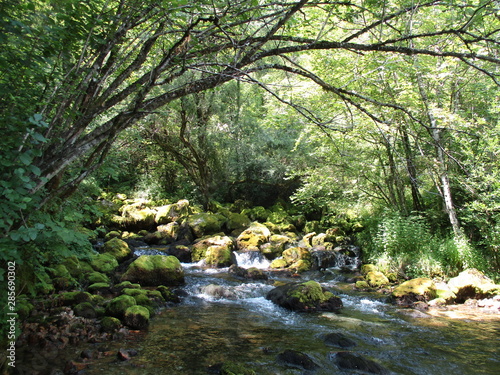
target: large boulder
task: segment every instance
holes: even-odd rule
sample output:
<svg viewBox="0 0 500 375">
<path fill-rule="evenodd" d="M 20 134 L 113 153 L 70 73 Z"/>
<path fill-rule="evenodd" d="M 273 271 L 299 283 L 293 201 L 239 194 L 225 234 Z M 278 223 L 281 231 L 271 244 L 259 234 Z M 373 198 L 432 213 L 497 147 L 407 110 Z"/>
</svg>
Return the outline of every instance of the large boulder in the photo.
<svg viewBox="0 0 500 375">
<path fill-rule="evenodd" d="M 245 214 L 237 213 L 230 213 L 227 215 L 227 219 L 226 226 L 228 231 L 231 232 L 233 231 L 242 230 L 246 228 L 251 224 L 251 220 Z"/>
<path fill-rule="evenodd" d="M 237 245 L 238 249 L 243 250 L 259 250 L 259 246 L 267 242 L 271 234 L 270 230 L 264 225 L 256 222 L 254 222 L 237 237 Z"/>
<path fill-rule="evenodd" d="M 125 281 L 136 282 L 143 286 L 156 286 L 161 285 L 172 286 L 184 284 L 184 272 L 179 260 L 175 256 L 153 255 L 144 255 L 139 257 L 133 262 L 129 266 L 127 270 L 121 277 L 121 281 Z"/>
<path fill-rule="evenodd" d="M 261 251 L 266 257 L 270 259 L 274 259 L 277 257 L 281 256 L 284 250 L 291 245 L 294 241 L 293 239 L 287 236 L 278 234 L 274 234 L 269 237 L 269 242 L 265 244 L 260 247 Z"/>
<path fill-rule="evenodd" d="M 195 236 L 199 238 L 208 235 L 217 233 L 221 231 L 223 226 L 227 219 L 223 215 L 219 214 L 215 214 L 203 212 L 195 214 L 188 216 L 187 223 L 192 230 Z"/>
<path fill-rule="evenodd" d="M 154 228 L 156 211 L 153 209 L 147 206 L 147 202 L 143 200 L 139 200 L 129 204 L 125 205 L 121 207 L 120 211 L 121 213 L 121 217 L 115 217 L 115 222 L 116 222 L 128 230 L 139 230 L 143 229 L 150 230 L 153 226 Z"/>
<path fill-rule="evenodd" d="M 180 200 L 176 203 L 158 207 L 156 209 L 155 221 L 157 225 L 167 224 L 171 222 L 179 221 L 181 219 L 186 217 L 192 213 L 190 206 L 189 200 Z"/>
<path fill-rule="evenodd" d="M 455 295 L 455 302 L 462 303 L 469 299 L 482 299 L 491 297 L 500 293 L 500 285 L 495 284 L 494 282 L 477 269 L 469 269 L 462 272 L 456 277 L 453 278 L 448 281 L 448 286 Z"/>
<path fill-rule="evenodd" d="M 266 299 L 270 300 L 274 303 L 289 310 L 305 312 L 326 311 L 331 311 L 335 312 L 341 309 L 343 305 L 341 299 L 332 293 L 315 281 L 309 281 L 300 283 L 288 283 L 277 287 L 273 289 L 266 295 Z"/>
<path fill-rule="evenodd" d="M 233 241 L 230 237 L 226 236 L 214 236 L 212 237 L 208 237 L 198 240 L 192 247 L 191 258 L 192 256 L 192 261 L 196 262 L 206 258 L 209 254 L 211 257 L 210 262 L 214 261 L 216 263 L 214 258 L 218 258 L 217 254 L 223 255 L 224 254 L 229 254 L 229 259 L 234 246 Z"/>
<path fill-rule="evenodd" d="M 435 298 L 436 296 L 436 287 L 433 281 L 428 278 L 416 278 L 404 282 L 394 289 L 391 295 L 392 300 L 397 304 L 405 306 L 413 306 L 417 302 L 426 302 Z"/>
<path fill-rule="evenodd" d="M 272 268 L 287 268 L 299 273 L 299 272 L 303 272 L 311 269 L 311 253 L 307 249 L 300 247 L 292 247 L 294 248 L 289 248 L 283 251 L 282 258 L 278 258 L 273 261 L 270 266 Z"/>
<path fill-rule="evenodd" d="M 118 262 L 120 262 L 126 259 L 131 256 L 132 252 L 127 243 L 119 238 L 114 238 L 104 243 L 103 250 L 104 253 L 112 255 Z"/>
</svg>

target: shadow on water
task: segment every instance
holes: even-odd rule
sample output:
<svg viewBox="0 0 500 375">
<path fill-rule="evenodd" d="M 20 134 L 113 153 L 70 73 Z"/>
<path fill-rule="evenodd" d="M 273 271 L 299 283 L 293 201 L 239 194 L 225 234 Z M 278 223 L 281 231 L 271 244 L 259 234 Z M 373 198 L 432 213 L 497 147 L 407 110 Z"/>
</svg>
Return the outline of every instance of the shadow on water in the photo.
<svg viewBox="0 0 500 375">
<path fill-rule="evenodd" d="M 187 276 L 186 291 L 188 295 L 181 304 L 167 309 L 152 320 L 147 334 L 138 341 L 129 343 L 140 353 L 129 362 L 120 362 L 110 358 L 101 360 L 86 370 L 85 374 L 168 374 L 177 375 L 218 374 L 217 364 L 228 361 L 240 363 L 260 374 L 356 374 L 360 372 L 339 369 L 333 359 L 336 352 L 349 351 L 375 361 L 394 374 L 411 375 L 443 375 L 498 374 L 500 366 L 500 321 L 456 321 L 409 310 L 401 310 L 387 304 L 370 294 L 350 293 L 344 287 L 338 290 L 345 305 L 340 314 L 329 313 L 301 314 L 288 311 L 276 306 L 264 298 L 273 281 L 247 282 L 233 279 L 225 270 L 207 271 L 191 266 L 186 268 Z M 289 367 L 277 360 L 278 354 L 288 349 L 296 350 L 307 354 L 321 367 L 317 370 L 311 371 Z M 334 332 L 339 333 L 354 341 L 357 346 L 345 348 L 326 345 L 324 335 Z M 204 293 L 204 286 L 211 284 L 223 286 L 230 297 L 218 298 Z M 338 285 L 334 278 L 323 284 L 334 289 Z M 112 343 L 116 348 L 123 347 L 124 343 Z"/>
</svg>

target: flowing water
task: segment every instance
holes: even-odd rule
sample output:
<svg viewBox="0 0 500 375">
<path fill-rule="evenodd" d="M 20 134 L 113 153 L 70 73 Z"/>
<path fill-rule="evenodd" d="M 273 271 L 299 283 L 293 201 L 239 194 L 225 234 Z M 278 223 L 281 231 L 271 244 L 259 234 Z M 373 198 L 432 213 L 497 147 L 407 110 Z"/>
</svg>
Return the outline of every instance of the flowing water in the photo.
<svg viewBox="0 0 500 375">
<path fill-rule="evenodd" d="M 342 299 L 344 306 L 340 313 L 324 313 L 306 314 L 287 311 L 266 300 L 265 296 L 279 276 L 266 281 L 243 281 L 233 278 L 226 269 L 205 269 L 199 264 L 184 264 L 186 276 L 185 296 L 180 304 L 167 308 L 152 319 L 147 333 L 131 342 L 111 343 L 117 348 L 131 346 L 140 353 L 129 362 L 120 362 L 110 358 L 100 360 L 86 370 L 85 374 L 154 374 L 191 375 L 217 373 L 214 366 L 226 361 L 233 361 L 253 369 L 258 374 L 358 374 L 350 370 L 340 370 L 334 362 L 335 352 L 349 351 L 375 361 L 394 374 L 415 375 L 445 375 L 500 374 L 500 321 L 465 321 L 433 317 L 416 311 L 399 309 L 386 303 L 374 294 L 353 292 L 334 269 L 307 275 L 335 291 Z M 321 367 L 314 371 L 293 368 L 277 360 L 278 354 L 288 349 L 297 350 L 310 356 Z M 335 332 L 342 334 L 356 342 L 356 346 L 345 349 L 326 345 L 324 335 Z M 267 267 L 264 260 L 240 258 L 240 265 Z"/>
</svg>

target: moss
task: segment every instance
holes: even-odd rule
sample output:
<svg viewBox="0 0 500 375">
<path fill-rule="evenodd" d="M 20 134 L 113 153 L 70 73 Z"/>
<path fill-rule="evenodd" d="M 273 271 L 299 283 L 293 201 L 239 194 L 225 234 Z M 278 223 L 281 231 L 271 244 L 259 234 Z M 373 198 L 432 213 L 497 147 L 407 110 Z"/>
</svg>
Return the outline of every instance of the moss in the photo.
<svg viewBox="0 0 500 375">
<path fill-rule="evenodd" d="M 226 222 L 226 218 L 220 214 L 214 214 L 203 212 L 204 213 L 199 213 L 189 216 L 187 220 L 187 223 L 193 231 L 194 235 L 199 238 L 205 235 L 220 232 L 224 223 Z"/>
<path fill-rule="evenodd" d="M 366 275 L 370 272 L 374 272 L 378 271 L 378 267 L 372 264 L 365 264 L 361 266 L 361 271 L 362 275 Z"/>
<path fill-rule="evenodd" d="M 131 263 L 127 270 L 122 276 L 122 281 L 138 282 L 142 285 L 146 286 L 167 285 L 180 285 L 184 283 L 184 272 L 179 260 L 173 256 L 153 255 L 151 256 L 141 256 Z"/>
<path fill-rule="evenodd" d="M 291 265 L 297 262 L 297 261 L 302 260 L 310 262 L 311 260 L 311 255 L 309 251 L 303 248 L 299 247 L 295 247 L 284 250 L 282 255 L 285 260 L 286 260 L 287 264 L 287 265 Z"/>
<path fill-rule="evenodd" d="M 277 258 L 272 261 L 270 265 L 270 268 L 275 268 L 273 269 L 279 268 L 283 268 L 287 267 L 287 262 L 282 258 Z"/>
<path fill-rule="evenodd" d="M 77 305 L 73 308 L 75 315 L 91 319 L 95 318 L 97 315 L 94 306 L 89 302 L 82 302 Z"/>
<path fill-rule="evenodd" d="M 111 231 L 105 234 L 105 240 L 108 241 L 114 238 L 120 238 L 121 236 L 120 232 L 116 231 Z"/>
<path fill-rule="evenodd" d="M 95 283 L 88 286 L 87 289 L 89 292 L 94 293 L 102 292 L 106 291 L 110 289 L 110 284 L 108 283 Z"/>
<path fill-rule="evenodd" d="M 18 296 L 16 299 L 16 310 L 19 317 L 22 320 L 26 319 L 30 314 L 34 307 L 28 300 L 25 296 Z"/>
<path fill-rule="evenodd" d="M 105 316 L 101 321 L 101 330 L 105 332 L 110 333 L 117 331 L 121 326 L 121 321 L 114 317 Z"/>
<path fill-rule="evenodd" d="M 91 261 L 91 265 L 96 271 L 107 274 L 111 273 L 118 265 L 118 261 L 112 255 L 108 254 L 104 253 L 106 254 L 99 254 L 93 257 Z"/>
<path fill-rule="evenodd" d="M 244 229 L 248 227 L 251 223 L 251 221 L 247 215 L 239 213 L 229 213 L 227 217 L 228 219 L 226 224 L 228 231 L 232 232 L 231 231 L 239 229 Z"/>
<path fill-rule="evenodd" d="M 377 271 L 370 271 L 365 276 L 366 280 L 370 286 L 376 288 L 388 285 L 389 281 L 387 277 L 381 272 Z"/>
<path fill-rule="evenodd" d="M 362 280 L 358 280 L 357 282 L 356 280 L 355 287 L 358 289 L 366 289 L 370 287 L 368 283 L 366 281 Z"/>
<path fill-rule="evenodd" d="M 92 295 L 87 292 L 83 292 L 78 291 L 74 292 L 67 292 L 60 294 L 57 298 L 60 304 L 67 306 L 73 306 L 80 303 L 85 302 L 90 302 L 92 299 Z"/>
<path fill-rule="evenodd" d="M 80 279 L 86 274 L 92 272 L 93 270 L 90 264 L 82 260 L 79 260 L 76 256 L 72 256 L 65 259 L 62 264 L 73 278 Z"/>
<path fill-rule="evenodd" d="M 291 290 L 289 296 L 293 298 L 297 298 L 301 303 L 308 304 L 314 302 L 314 303 L 318 302 L 321 303 L 325 302 L 331 298 L 334 297 L 333 293 L 324 290 L 322 286 L 317 282 L 312 280 L 307 282 L 301 283 L 298 288 Z"/>
<path fill-rule="evenodd" d="M 126 242 L 118 238 L 114 238 L 104 243 L 103 250 L 105 254 L 109 254 L 113 256 L 119 262 L 124 260 L 131 256 L 132 252 Z"/>
<path fill-rule="evenodd" d="M 157 291 L 159 291 L 166 302 L 172 302 L 176 303 L 180 302 L 179 298 L 172 290 L 172 289 L 167 287 L 163 285 L 157 287 Z"/>
<path fill-rule="evenodd" d="M 259 246 L 267 242 L 272 233 L 269 230 L 265 225 L 259 223 L 253 222 L 251 226 L 240 234 L 237 239 L 237 244 L 239 249 L 254 250 L 259 250 Z"/>
<path fill-rule="evenodd" d="M 222 267 L 227 266 L 231 264 L 231 251 L 228 247 L 222 246 L 209 246 L 206 252 L 206 256 L 205 260 L 207 265 L 218 267 Z"/>
<path fill-rule="evenodd" d="M 116 285 L 115 284 L 115 288 L 120 291 L 121 291 L 126 288 L 129 289 L 141 289 L 141 288 L 140 284 L 134 283 L 134 284 L 129 281 L 124 281 L 120 283 Z"/>
<path fill-rule="evenodd" d="M 146 307 L 137 305 L 127 308 L 124 314 L 124 321 L 126 325 L 133 329 L 141 329 L 146 328 L 149 323 L 150 315 L 149 311 Z"/>
<path fill-rule="evenodd" d="M 301 259 L 292 264 L 287 268 L 289 268 L 293 270 L 297 273 L 301 273 L 307 271 L 311 269 L 311 263 L 309 260 L 305 260 Z"/>
<path fill-rule="evenodd" d="M 109 315 L 118 318 L 123 318 L 126 310 L 130 307 L 136 305 L 136 301 L 135 301 L 134 297 L 126 295 L 122 295 L 115 298 L 107 305 L 106 312 Z"/>
<path fill-rule="evenodd" d="M 428 300 L 436 298 L 436 290 L 434 282 L 430 279 L 426 278 L 417 278 L 415 279 L 409 280 L 401 284 L 392 291 L 392 296 L 396 298 L 403 298 L 410 295 L 421 296 L 425 297 Z"/>
<path fill-rule="evenodd" d="M 256 372 L 254 370 L 250 369 L 245 365 L 238 364 L 234 362 L 228 361 L 223 364 L 221 368 L 220 373 L 222 375 L 256 375 Z"/>
<path fill-rule="evenodd" d="M 101 283 L 109 283 L 109 281 L 110 281 L 108 276 L 102 273 L 96 271 L 89 273 L 87 276 L 87 280 L 90 284 Z"/>
</svg>

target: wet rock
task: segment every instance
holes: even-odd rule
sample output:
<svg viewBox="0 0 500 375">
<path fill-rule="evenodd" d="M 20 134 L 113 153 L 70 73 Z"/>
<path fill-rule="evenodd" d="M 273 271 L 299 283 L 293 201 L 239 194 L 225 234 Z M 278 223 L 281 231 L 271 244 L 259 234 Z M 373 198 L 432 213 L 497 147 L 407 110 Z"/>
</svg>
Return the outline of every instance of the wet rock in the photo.
<svg viewBox="0 0 500 375">
<path fill-rule="evenodd" d="M 337 257 L 338 253 L 332 250 L 327 250 L 321 246 L 317 246 L 311 249 L 311 262 L 313 270 L 323 270 L 327 268 L 333 267 L 337 265 Z"/>
<path fill-rule="evenodd" d="M 357 345 L 356 342 L 350 339 L 341 333 L 339 333 L 333 332 L 335 333 L 330 333 L 326 335 L 325 334 L 324 340 L 325 344 L 332 346 L 344 348 L 353 347 Z"/>
<path fill-rule="evenodd" d="M 332 358 L 336 364 L 340 369 L 355 370 L 369 373 L 374 374 L 384 375 L 390 373 L 386 369 L 379 364 L 371 360 L 358 355 L 353 354 L 349 352 L 339 352 L 333 354 Z"/>
<path fill-rule="evenodd" d="M 183 242 L 171 244 L 168 249 L 167 252 L 168 254 L 176 257 L 180 262 L 184 263 L 188 263 L 192 262 L 192 255 L 191 250 L 188 245 L 187 241 L 183 241 Z"/>
<path fill-rule="evenodd" d="M 314 370 L 321 367 L 313 361 L 313 359 L 306 354 L 293 350 L 286 350 L 277 356 L 278 361 L 292 367 L 298 368 L 306 370 Z"/>
<path fill-rule="evenodd" d="M 237 277 L 242 279 L 263 280 L 267 280 L 268 278 L 267 274 L 263 271 L 260 269 L 253 267 L 251 267 L 247 269 L 240 267 L 237 266 L 233 264 L 229 269 L 229 273 Z"/>
<path fill-rule="evenodd" d="M 216 298 L 235 299 L 236 299 L 236 295 L 234 293 L 222 286 L 214 284 L 208 284 L 210 285 L 203 286 L 200 291 L 205 294 Z"/>
<path fill-rule="evenodd" d="M 184 271 L 178 259 L 173 256 L 154 255 L 150 256 L 144 255 L 138 258 L 130 264 L 127 270 L 121 277 L 121 281 L 137 282 L 144 286 L 156 286 L 161 285 L 172 286 L 184 284 Z"/>
<path fill-rule="evenodd" d="M 339 311 L 342 307 L 342 300 L 313 280 L 301 283 L 290 283 L 279 286 L 273 289 L 266 295 L 266 299 L 270 300 L 274 303 L 289 310 L 306 312 L 323 311 Z"/>
</svg>

